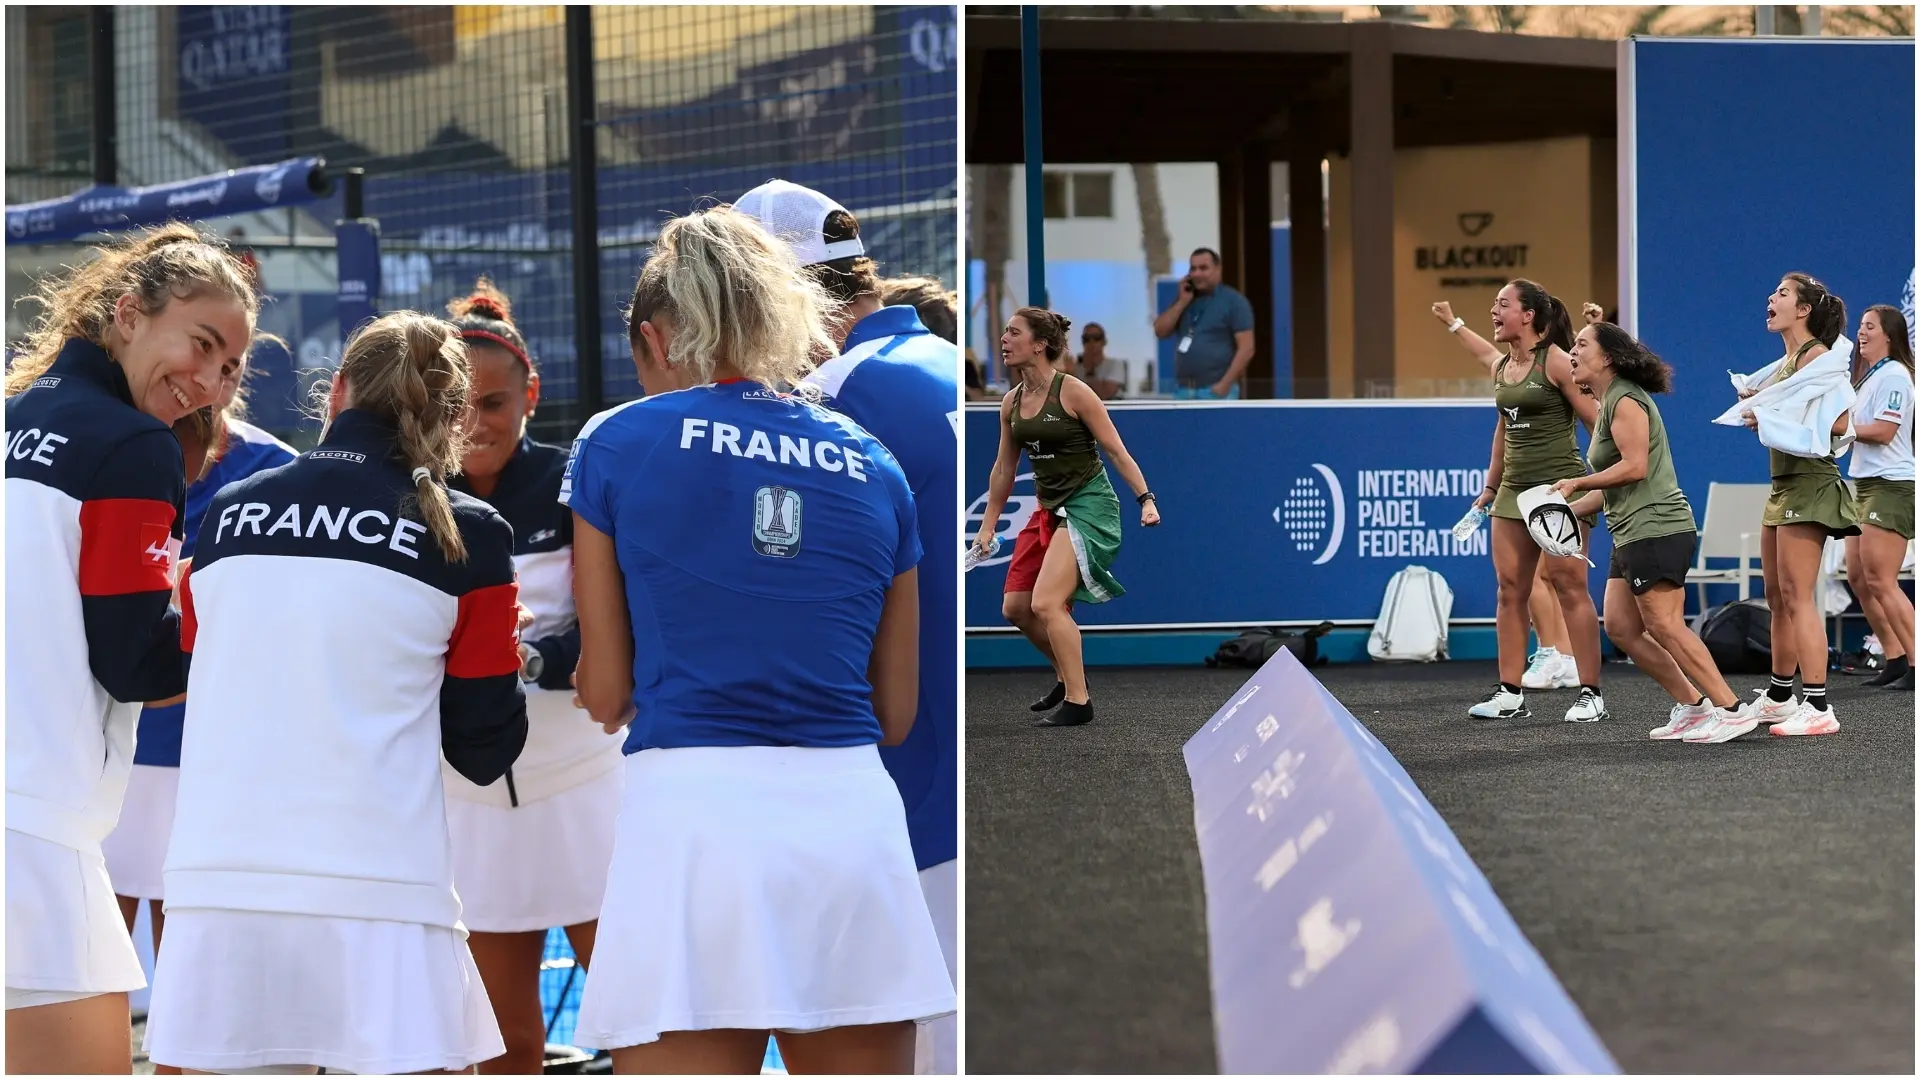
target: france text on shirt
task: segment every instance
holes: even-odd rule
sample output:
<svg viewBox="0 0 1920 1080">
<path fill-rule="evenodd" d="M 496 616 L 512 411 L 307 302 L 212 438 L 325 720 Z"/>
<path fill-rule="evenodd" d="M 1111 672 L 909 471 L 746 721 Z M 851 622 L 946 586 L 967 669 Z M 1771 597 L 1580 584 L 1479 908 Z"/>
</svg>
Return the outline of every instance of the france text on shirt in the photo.
<svg viewBox="0 0 1920 1080">
<path fill-rule="evenodd" d="M 695 417 L 684 417 L 678 447 L 683 450 L 705 449 L 712 453 L 727 453 L 737 457 L 758 458 L 778 464 L 820 469 L 846 475 L 863 483 L 867 481 L 870 460 L 866 455 L 828 440 L 779 435 L 777 453 L 773 438 L 763 431 Z"/>
</svg>

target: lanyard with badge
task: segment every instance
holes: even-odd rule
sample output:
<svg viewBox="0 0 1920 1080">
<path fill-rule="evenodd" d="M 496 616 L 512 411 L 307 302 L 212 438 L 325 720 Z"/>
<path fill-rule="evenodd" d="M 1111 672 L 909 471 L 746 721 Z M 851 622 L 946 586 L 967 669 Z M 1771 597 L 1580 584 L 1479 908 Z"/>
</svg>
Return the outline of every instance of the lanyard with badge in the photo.
<svg viewBox="0 0 1920 1080">
<path fill-rule="evenodd" d="M 1892 357 L 1887 357 L 1875 363 L 1873 367 L 1853 384 L 1856 392 L 1866 385 L 1881 368 L 1892 361 Z"/>
<path fill-rule="evenodd" d="M 1197 331 L 1201 313 L 1205 308 L 1203 301 L 1210 303 L 1214 295 L 1208 293 L 1205 297 L 1198 296 L 1188 309 L 1187 329 L 1177 346 L 1177 353 L 1181 355 L 1188 353 Z"/>
</svg>

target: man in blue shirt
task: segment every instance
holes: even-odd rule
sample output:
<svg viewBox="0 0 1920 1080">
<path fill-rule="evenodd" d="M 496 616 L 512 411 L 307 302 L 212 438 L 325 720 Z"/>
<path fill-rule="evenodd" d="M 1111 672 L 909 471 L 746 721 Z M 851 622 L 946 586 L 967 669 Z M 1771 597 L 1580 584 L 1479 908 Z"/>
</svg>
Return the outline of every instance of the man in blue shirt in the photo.
<svg viewBox="0 0 1920 1080">
<path fill-rule="evenodd" d="M 961 358 L 957 347 L 931 334 L 911 306 L 882 306 L 880 280 L 859 236 L 858 221 L 840 205 L 819 192 L 776 179 L 743 195 L 734 208 L 753 216 L 793 250 L 800 264 L 847 307 L 833 331 L 843 353 L 821 366 L 810 380 L 829 398 L 827 404 L 851 417 L 889 449 L 905 471 L 916 505 L 923 556 L 918 575 L 921 617 L 919 706 L 914 727 L 902 746 L 881 748 L 882 758 L 901 793 L 921 881 L 951 974 L 954 970 L 957 915 L 957 588 L 955 583 L 959 545 L 957 436 L 961 405 L 958 384 Z M 917 1072 L 954 1073 L 956 1062 L 956 1021 L 950 1016 L 922 1029 Z"/>
<path fill-rule="evenodd" d="M 1254 327 L 1252 307 L 1244 295 L 1223 283 L 1219 254 L 1202 247 L 1191 254 L 1189 275 L 1181 280 L 1178 294 L 1172 306 L 1155 318 L 1153 328 L 1157 339 L 1176 338 L 1176 397 L 1183 399 L 1236 399 L 1241 396 L 1240 381 L 1254 353 Z"/>
</svg>

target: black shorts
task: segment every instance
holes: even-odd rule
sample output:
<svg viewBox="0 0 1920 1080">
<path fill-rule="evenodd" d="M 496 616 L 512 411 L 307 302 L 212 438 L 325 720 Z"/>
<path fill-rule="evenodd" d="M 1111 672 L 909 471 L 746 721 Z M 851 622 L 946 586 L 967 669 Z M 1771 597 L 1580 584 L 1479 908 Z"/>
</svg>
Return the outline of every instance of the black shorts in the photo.
<svg viewBox="0 0 1920 1080">
<path fill-rule="evenodd" d="M 1698 537 L 1692 531 L 1630 542 L 1613 548 L 1608 578 L 1626 580 L 1635 595 L 1643 594 L 1660 581 L 1669 581 L 1684 588 L 1688 571 L 1692 568 Z"/>
</svg>

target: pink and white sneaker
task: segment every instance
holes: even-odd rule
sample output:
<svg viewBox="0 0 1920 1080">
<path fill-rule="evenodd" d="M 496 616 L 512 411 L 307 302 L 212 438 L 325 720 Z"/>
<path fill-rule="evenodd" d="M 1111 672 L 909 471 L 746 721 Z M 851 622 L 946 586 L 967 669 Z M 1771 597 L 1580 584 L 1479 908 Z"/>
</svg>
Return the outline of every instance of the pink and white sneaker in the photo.
<svg viewBox="0 0 1920 1080">
<path fill-rule="evenodd" d="M 1817 711 L 1803 704 L 1799 711 L 1790 719 L 1769 726 L 1770 734 L 1774 736 L 1813 736 L 1839 733 L 1840 727 L 1831 707 Z"/>
<path fill-rule="evenodd" d="M 1753 731 L 1761 721 L 1756 708 L 1751 705 L 1737 705 L 1731 709 L 1714 709 L 1711 718 L 1683 736 L 1684 741 L 1690 744 L 1718 744 L 1736 739 Z"/>
<path fill-rule="evenodd" d="M 1714 716 L 1716 711 L 1711 705 L 1701 706 L 1675 704 L 1671 710 L 1669 720 L 1666 725 L 1651 730 L 1648 737 L 1654 740 L 1676 740 L 1684 738 L 1688 733 L 1709 722 Z"/>
</svg>

